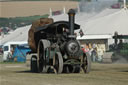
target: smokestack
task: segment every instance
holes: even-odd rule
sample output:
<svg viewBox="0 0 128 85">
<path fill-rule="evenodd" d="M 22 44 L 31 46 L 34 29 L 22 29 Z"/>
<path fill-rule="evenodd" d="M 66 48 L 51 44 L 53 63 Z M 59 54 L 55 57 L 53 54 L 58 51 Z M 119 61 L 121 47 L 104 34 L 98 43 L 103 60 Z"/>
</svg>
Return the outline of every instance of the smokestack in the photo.
<svg viewBox="0 0 128 85">
<path fill-rule="evenodd" d="M 70 30 L 69 31 L 71 36 L 74 35 L 74 26 L 75 14 L 75 10 L 71 9 L 70 9 L 68 13 L 69 17 L 69 26 Z"/>
</svg>

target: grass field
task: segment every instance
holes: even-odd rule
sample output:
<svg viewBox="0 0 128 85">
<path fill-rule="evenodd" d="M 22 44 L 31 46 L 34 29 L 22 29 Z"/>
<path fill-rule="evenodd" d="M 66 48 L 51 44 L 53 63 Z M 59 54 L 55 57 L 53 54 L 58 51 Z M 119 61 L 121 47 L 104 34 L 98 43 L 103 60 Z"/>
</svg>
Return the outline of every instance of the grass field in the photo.
<svg viewBox="0 0 128 85">
<path fill-rule="evenodd" d="M 23 64 L 0 64 L 0 85 L 128 85 L 128 64 L 103 64 L 93 63 L 92 66 L 92 71 L 88 74 L 81 73 L 75 74 L 56 74 L 36 73 L 32 73 L 30 72 L 28 67 L 24 67 L 26 66 Z"/>
<path fill-rule="evenodd" d="M 79 2 L 71 1 L 24 1 L 20 2 L 18 1 L 14 1 L 12 2 L 0 2 L 0 12 L 1 10 L 0 15 L 0 17 L 18 17 L 29 16 L 40 15 L 49 14 L 49 9 L 52 8 L 52 11 L 63 10 L 63 7 L 66 7 L 67 12 L 68 10 L 68 9 L 72 8 L 76 8 L 78 3 Z"/>
</svg>

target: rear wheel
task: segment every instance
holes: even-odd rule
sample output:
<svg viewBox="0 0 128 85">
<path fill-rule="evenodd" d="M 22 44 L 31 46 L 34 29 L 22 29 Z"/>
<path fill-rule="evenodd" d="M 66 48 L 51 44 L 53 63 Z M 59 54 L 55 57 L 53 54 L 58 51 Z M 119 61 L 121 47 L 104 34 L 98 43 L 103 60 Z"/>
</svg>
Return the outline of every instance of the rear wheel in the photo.
<svg viewBox="0 0 128 85">
<path fill-rule="evenodd" d="M 38 72 L 46 72 L 46 59 L 44 47 L 42 42 L 40 42 L 38 46 Z"/>
<path fill-rule="evenodd" d="M 37 57 L 36 56 L 32 56 L 31 59 L 31 68 L 30 66 L 31 72 L 37 73 L 35 72 L 38 72 L 37 63 Z"/>
<path fill-rule="evenodd" d="M 62 73 L 63 69 L 63 60 L 62 56 L 60 52 L 56 52 L 55 56 L 53 58 L 53 62 L 54 72 L 60 74 L 58 73 Z"/>
</svg>

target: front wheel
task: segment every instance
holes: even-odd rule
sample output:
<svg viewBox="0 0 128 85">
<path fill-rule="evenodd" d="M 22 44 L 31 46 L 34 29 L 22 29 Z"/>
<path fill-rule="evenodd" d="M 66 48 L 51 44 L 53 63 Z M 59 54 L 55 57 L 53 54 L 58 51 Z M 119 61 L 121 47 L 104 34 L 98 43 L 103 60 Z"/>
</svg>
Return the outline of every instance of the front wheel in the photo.
<svg viewBox="0 0 128 85">
<path fill-rule="evenodd" d="M 60 52 L 56 52 L 55 56 L 53 58 L 53 62 L 54 72 L 59 74 L 62 73 L 63 69 L 63 60 L 62 56 Z"/>
<path fill-rule="evenodd" d="M 89 73 L 91 69 L 91 57 L 88 52 L 87 52 L 83 54 L 82 65 L 83 66 L 81 66 L 84 72 L 85 73 Z"/>
</svg>

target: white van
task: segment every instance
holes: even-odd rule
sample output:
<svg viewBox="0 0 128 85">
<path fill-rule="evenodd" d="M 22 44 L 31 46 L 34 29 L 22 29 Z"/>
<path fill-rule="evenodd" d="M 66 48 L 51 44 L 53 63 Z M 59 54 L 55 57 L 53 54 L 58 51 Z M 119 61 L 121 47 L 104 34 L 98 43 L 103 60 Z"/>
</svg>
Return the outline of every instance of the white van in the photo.
<svg viewBox="0 0 128 85">
<path fill-rule="evenodd" d="M 3 45 L 3 61 L 7 61 L 7 58 L 12 56 L 12 51 L 14 51 L 14 50 L 17 45 L 25 44 L 29 43 L 26 41 L 11 41 L 13 42 L 8 42 Z"/>
</svg>

